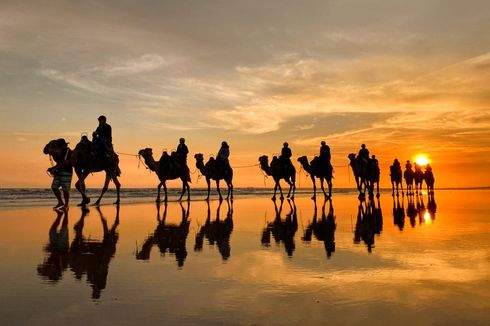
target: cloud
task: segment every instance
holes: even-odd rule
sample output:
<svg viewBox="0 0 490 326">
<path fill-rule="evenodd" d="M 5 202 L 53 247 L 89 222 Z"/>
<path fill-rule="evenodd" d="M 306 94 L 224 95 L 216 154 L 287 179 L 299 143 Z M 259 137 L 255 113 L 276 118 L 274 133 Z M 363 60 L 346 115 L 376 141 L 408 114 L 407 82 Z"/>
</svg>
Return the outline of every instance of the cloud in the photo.
<svg viewBox="0 0 490 326">
<path fill-rule="evenodd" d="M 158 69 L 168 63 L 164 58 L 156 54 L 145 54 L 140 57 L 131 59 L 125 61 L 119 60 L 114 60 L 113 62 L 100 67 L 91 68 L 90 70 L 94 72 L 100 72 L 107 77 L 111 77 L 124 76 L 142 73 L 146 72 L 150 72 Z"/>
</svg>

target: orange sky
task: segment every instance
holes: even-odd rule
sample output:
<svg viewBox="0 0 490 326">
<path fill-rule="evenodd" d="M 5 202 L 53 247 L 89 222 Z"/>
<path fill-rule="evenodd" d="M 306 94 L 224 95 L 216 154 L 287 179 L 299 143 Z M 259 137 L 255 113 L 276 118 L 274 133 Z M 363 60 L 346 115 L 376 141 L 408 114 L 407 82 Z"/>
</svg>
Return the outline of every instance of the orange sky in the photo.
<svg viewBox="0 0 490 326">
<path fill-rule="evenodd" d="M 0 84 L 0 187 L 47 187 L 51 181 L 44 171 L 50 164 L 41 149 L 51 139 L 63 137 L 75 145 L 83 131 L 91 133 L 95 128 L 99 114 L 105 114 L 114 131 L 114 144 L 117 151 L 136 154 L 139 148 L 153 147 L 155 152 L 176 148 L 178 137 L 185 136 L 191 152 L 189 161 L 194 171 L 193 153 L 215 154 L 222 139 L 231 144 L 231 162 L 235 165 L 255 164 L 259 155 L 279 153 L 283 140 L 290 143 L 294 156 L 317 154 L 320 141 L 325 139 L 331 147 L 336 172 L 333 186 L 344 187 L 354 186 L 345 169 L 347 153 L 357 151 L 363 141 L 380 160 L 383 186 L 389 186 L 388 168 L 394 157 L 404 161 L 423 151 L 432 159 L 437 187 L 460 187 L 489 186 L 490 140 L 490 49 L 490 5 L 485 1 L 458 2 L 454 1 L 365 1 L 277 1 L 204 2 L 200 1 L 127 3 L 111 1 L 84 3 L 60 1 L 46 5 L 39 2 L 3 2 L 0 6 Z M 121 157 L 122 182 L 125 187 L 154 187 L 158 179 L 140 167 L 134 157 Z M 263 174 L 256 168 L 236 169 L 235 186 L 264 186 Z M 98 186 L 101 177 L 89 177 L 89 186 Z M 174 180 L 169 186 L 180 186 Z"/>
</svg>

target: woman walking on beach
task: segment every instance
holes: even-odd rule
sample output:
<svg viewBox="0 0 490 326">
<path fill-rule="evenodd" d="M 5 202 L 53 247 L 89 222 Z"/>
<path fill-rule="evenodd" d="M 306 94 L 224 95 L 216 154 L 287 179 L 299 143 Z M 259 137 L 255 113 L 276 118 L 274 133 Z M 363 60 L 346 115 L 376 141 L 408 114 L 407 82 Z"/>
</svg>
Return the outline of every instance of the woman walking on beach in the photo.
<svg viewBox="0 0 490 326">
<path fill-rule="evenodd" d="M 52 147 L 50 153 L 56 163 L 56 165 L 49 168 L 47 170 L 53 177 L 53 181 L 51 187 L 58 201 L 57 205 L 53 208 L 58 209 L 67 209 L 69 204 L 71 182 L 72 178 L 72 171 L 73 171 L 71 159 L 72 151 L 68 147 L 68 145 L 64 139 L 58 139 Z M 63 192 L 64 203 L 62 198 L 60 188 Z"/>
</svg>

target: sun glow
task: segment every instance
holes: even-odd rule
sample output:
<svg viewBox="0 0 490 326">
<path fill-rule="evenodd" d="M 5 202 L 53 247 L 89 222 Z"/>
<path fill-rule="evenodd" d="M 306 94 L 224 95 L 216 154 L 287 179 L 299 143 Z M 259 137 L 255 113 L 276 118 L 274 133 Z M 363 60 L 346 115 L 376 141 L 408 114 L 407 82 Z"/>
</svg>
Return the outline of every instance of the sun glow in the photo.
<svg viewBox="0 0 490 326">
<path fill-rule="evenodd" d="M 414 161 L 419 165 L 424 166 L 430 163 L 431 163 L 431 161 L 427 156 L 426 154 L 419 154 L 414 157 Z"/>
</svg>

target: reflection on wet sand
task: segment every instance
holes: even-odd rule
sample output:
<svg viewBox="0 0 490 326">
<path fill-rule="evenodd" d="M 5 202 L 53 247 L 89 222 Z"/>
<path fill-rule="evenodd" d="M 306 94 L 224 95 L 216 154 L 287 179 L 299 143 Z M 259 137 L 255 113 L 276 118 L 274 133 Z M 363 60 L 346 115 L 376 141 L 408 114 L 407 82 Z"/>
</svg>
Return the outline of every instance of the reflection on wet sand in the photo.
<svg viewBox="0 0 490 326">
<path fill-rule="evenodd" d="M 298 228 L 297 209 L 294 200 L 287 199 L 287 202 L 289 206 L 289 212 L 283 221 L 281 215 L 284 201 L 280 199 L 280 205 L 278 209 L 277 200 L 274 200 L 275 218 L 273 222 L 269 222 L 266 228 L 264 228 L 261 241 L 262 245 L 267 247 L 270 246 L 271 238 L 271 233 L 274 238 L 277 245 L 282 242 L 289 257 L 292 257 L 295 247 L 294 237 Z"/>
<path fill-rule="evenodd" d="M 37 267 L 38 275 L 47 280 L 55 282 L 61 279 L 63 273 L 69 266 L 77 280 L 81 280 L 83 275 L 86 274 L 87 282 L 92 286 L 92 299 L 99 299 L 102 291 L 106 286 L 110 261 L 115 255 L 118 238 L 117 228 L 119 224 L 119 206 L 117 206 L 115 220 L 111 228 L 108 227 L 107 221 L 99 207 L 96 208 L 99 214 L 101 223 L 103 227 L 103 241 L 88 239 L 83 236 L 84 221 L 90 210 L 84 207 L 81 210 L 81 217 L 74 226 L 75 236 L 71 245 L 69 247 L 68 220 L 68 211 L 56 211 L 57 216 L 49 231 L 49 243 L 44 249 L 47 255 L 42 264 Z M 61 221 L 61 228 L 57 230 Z"/>
<path fill-rule="evenodd" d="M 402 231 L 404 227 L 405 221 L 405 215 L 404 200 L 402 196 L 401 205 L 400 203 L 400 197 L 396 195 L 396 203 L 395 200 L 395 196 L 393 196 L 393 211 L 394 225 L 398 226 L 399 230 Z"/>
<path fill-rule="evenodd" d="M 225 220 L 220 220 L 220 211 L 222 202 L 220 199 L 216 213 L 216 219 L 211 222 L 211 211 L 209 201 L 207 201 L 207 217 L 204 225 L 200 227 L 196 235 L 194 251 L 201 251 L 203 248 L 204 237 L 208 240 L 210 246 L 212 246 L 216 243 L 223 260 L 228 260 L 231 253 L 230 239 L 233 229 L 233 201 L 226 200 L 227 204 L 227 212 Z"/>
<path fill-rule="evenodd" d="M 416 226 L 418 216 L 419 225 L 426 224 L 435 220 L 435 215 L 437 208 L 433 191 L 427 195 L 427 206 L 425 205 L 423 193 L 412 195 L 407 195 L 407 203 L 406 216 L 408 216 L 412 228 Z M 396 200 L 393 196 L 393 212 L 394 224 L 401 230 L 403 230 L 405 221 L 405 207 L 404 209 L 405 196 L 399 197 L 397 195 Z"/>
<path fill-rule="evenodd" d="M 380 236 L 383 226 L 383 220 L 381 208 L 380 204 L 380 200 L 378 197 L 377 200 L 369 199 L 366 203 L 366 201 L 359 200 L 357 219 L 355 228 L 354 233 L 354 243 L 359 244 L 362 240 L 366 245 L 369 253 L 371 253 L 374 247 L 375 243 L 375 235 Z"/>
<path fill-rule="evenodd" d="M 318 241 L 324 242 L 324 247 L 326 252 L 327 258 L 330 258 L 333 252 L 335 252 L 335 241 L 336 219 L 333 208 L 332 199 L 328 199 L 329 205 L 329 211 L 327 216 L 325 212 L 325 208 L 327 200 L 325 199 L 322 206 L 322 216 L 320 221 L 317 220 L 317 204 L 315 199 L 314 204 L 314 209 L 313 218 L 312 222 L 308 225 L 305 231 L 302 239 L 306 242 L 310 242 L 312 238 L 312 235 L 314 235 Z"/>
<path fill-rule="evenodd" d="M 190 220 L 189 220 L 190 202 L 187 202 L 187 209 L 180 202 L 181 212 L 181 224 L 166 224 L 167 210 L 167 203 L 164 203 L 164 210 L 162 219 L 160 216 L 160 204 L 157 204 L 157 225 L 155 230 L 144 242 L 140 249 L 136 251 L 136 259 L 141 260 L 149 260 L 151 250 L 154 245 L 157 245 L 162 255 L 168 252 L 171 254 L 175 255 L 178 267 L 183 267 L 187 254 L 186 245 L 186 241 L 189 231 Z"/>
</svg>

